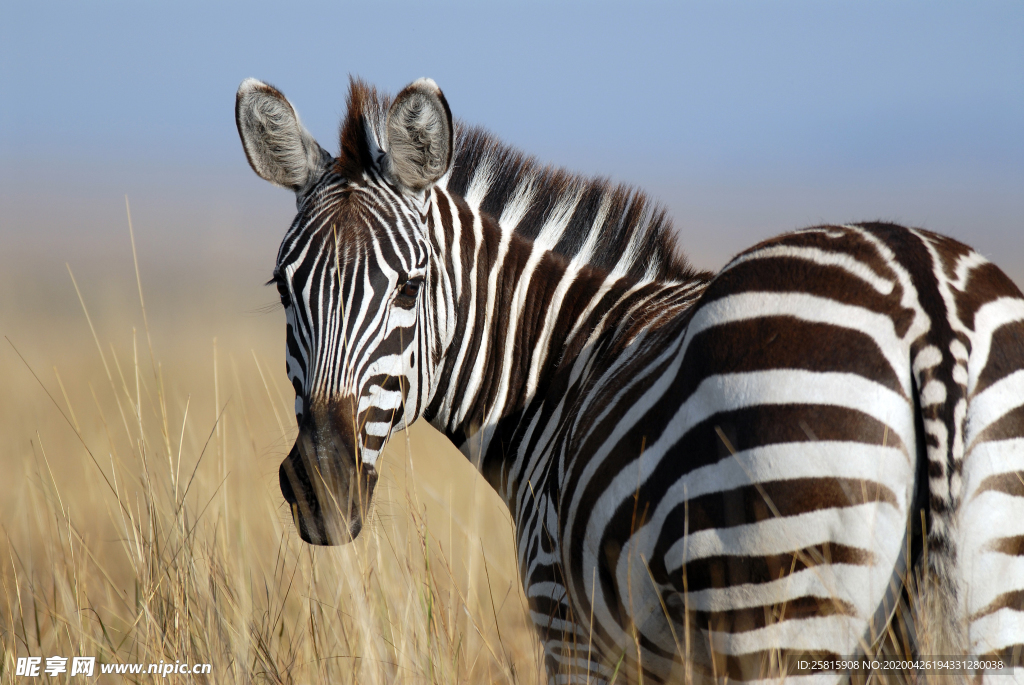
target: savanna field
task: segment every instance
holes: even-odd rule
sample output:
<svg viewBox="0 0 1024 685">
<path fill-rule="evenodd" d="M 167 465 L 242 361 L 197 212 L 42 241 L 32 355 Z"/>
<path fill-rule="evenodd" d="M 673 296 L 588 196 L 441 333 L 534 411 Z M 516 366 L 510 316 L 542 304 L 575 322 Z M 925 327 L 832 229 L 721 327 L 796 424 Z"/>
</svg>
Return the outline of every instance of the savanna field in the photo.
<svg viewBox="0 0 1024 685">
<path fill-rule="evenodd" d="M 214 268 L 171 266 L 146 270 L 145 230 L 137 230 L 138 279 L 126 221 L 122 242 L 108 259 L 68 259 L 69 270 L 50 261 L 5 260 L 1 270 L 0 435 L 0 651 L 0 683 L 49 682 L 374 683 L 539 682 L 543 666 L 515 566 L 510 520 L 503 505 L 461 454 L 425 423 L 393 438 L 385 455 L 370 531 L 349 546 L 315 549 L 298 539 L 278 487 L 278 467 L 295 440 L 294 397 L 283 368 L 284 316 L 271 290 L 260 286 L 267 275 L 221 263 Z M 171 664 L 210 664 L 209 675 L 103 675 L 101 664 Z M 17 657 L 42 657 L 39 679 L 16 675 Z M 77 656 L 96 656 L 94 678 L 70 674 Z M 47 657 L 66 657 L 65 672 L 46 675 Z"/>
<path fill-rule="evenodd" d="M 504 505 L 459 452 L 424 422 L 393 438 L 386 452 L 370 525 L 353 545 L 314 549 L 297 538 L 278 485 L 278 467 L 295 440 L 294 397 L 283 368 L 284 319 L 274 289 L 263 287 L 273 259 L 273 245 L 256 245 L 200 260 L 175 259 L 142 221 L 136 221 L 134 247 L 126 218 L 122 234 L 101 256 L 57 244 L 45 258 L 0 256 L 0 377 L 5 382 L 0 397 L 0 684 L 36 682 L 77 683 L 544 683 L 541 655 L 516 569 L 511 523 Z M 901 607 L 877 653 L 910 655 L 905 619 L 915 610 Z M 161 669 L 209 663 L 209 674 L 146 673 L 150 663 Z M 94 676 L 71 675 L 73 657 L 96 657 Z M 18 658 L 41 657 L 38 678 L 17 675 Z M 46 674 L 47 657 L 63 657 L 66 671 Z M 886 682 L 920 682 L 908 672 L 879 679 Z M 100 671 L 140 665 L 140 675 Z M 918 638 L 926 638 L 929 625 L 918 620 Z M 947 676 L 927 676 L 927 682 L 953 683 Z M 783 681 L 776 662 L 764 666 Z"/>
</svg>

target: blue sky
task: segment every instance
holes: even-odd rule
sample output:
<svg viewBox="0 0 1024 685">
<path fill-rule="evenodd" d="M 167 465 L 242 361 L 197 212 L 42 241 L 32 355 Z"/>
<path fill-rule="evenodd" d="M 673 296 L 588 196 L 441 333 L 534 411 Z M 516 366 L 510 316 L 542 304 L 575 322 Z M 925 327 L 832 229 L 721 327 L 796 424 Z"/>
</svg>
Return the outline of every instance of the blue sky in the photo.
<svg viewBox="0 0 1024 685">
<path fill-rule="evenodd" d="M 263 183 L 247 168 L 231 117 L 234 92 L 241 79 L 252 75 L 275 84 L 287 94 L 316 138 L 333 152 L 350 72 L 393 92 L 418 76 L 431 76 L 443 87 L 456 117 L 481 125 L 546 161 L 644 186 L 670 208 L 683 243 L 702 266 L 716 267 L 745 246 L 783 230 L 821 221 L 893 219 L 938 230 L 976 245 L 1024 283 L 1024 2 L 731 1 L 662 3 L 385 3 L 3 2 L 0 9 L 0 252 L 30 252 L 55 241 L 77 256 L 122 237 L 124 193 L 131 197 L 137 227 L 162 254 L 188 259 L 201 252 L 271 254 L 294 209 L 288 194 Z"/>
</svg>

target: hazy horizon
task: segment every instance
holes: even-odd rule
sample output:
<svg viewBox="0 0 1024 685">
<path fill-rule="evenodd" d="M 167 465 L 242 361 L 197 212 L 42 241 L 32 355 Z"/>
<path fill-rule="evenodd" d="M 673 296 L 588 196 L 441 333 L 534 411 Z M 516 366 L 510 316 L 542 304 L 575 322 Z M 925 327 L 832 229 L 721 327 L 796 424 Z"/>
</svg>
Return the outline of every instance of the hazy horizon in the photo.
<svg viewBox="0 0 1024 685">
<path fill-rule="evenodd" d="M 124 195 L 130 198 L 142 262 L 184 272 L 236 269 L 255 284 L 265 279 L 295 207 L 291 195 L 258 179 L 247 166 L 233 123 L 234 88 L 248 75 L 268 80 L 286 92 L 321 145 L 334 152 L 350 73 L 392 92 L 424 74 L 439 81 L 457 117 L 490 130 L 544 162 L 641 186 L 670 210 L 683 248 L 698 266 L 717 270 L 737 251 L 779 232 L 816 223 L 886 219 L 943 232 L 975 246 L 1024 286 L 1024 5 L 1017 3 L 834 2 L 594 4 L 569 3 L 486 6 L 442 2 L 428 15 L 410 3 L 311 3 L 284 10 L 271 2 L 232 6 L 46 2 L 24 5 L 6 1 L 0 4 L 0 215 L 0 269 L 38 263 L 40 274 L 64 274 L 63 264 L 123 257 L 127 244 Z"/>
</svg>

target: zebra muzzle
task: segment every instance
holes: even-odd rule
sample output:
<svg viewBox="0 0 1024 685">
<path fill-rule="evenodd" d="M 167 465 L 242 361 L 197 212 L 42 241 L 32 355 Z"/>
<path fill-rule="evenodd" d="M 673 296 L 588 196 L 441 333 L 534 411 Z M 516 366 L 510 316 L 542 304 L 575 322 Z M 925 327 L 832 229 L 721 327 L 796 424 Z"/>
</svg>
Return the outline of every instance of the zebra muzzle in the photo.
<svg viewBox="0 0 1024 685">
<path fill-rule="evenodd" d="M 289 506 L 293 521 L 302 539 L 310 544 L 321 545 L 336 545 L 348 543 L 358 536 L 369 510 L 373 490 L 378 477 L 374 466 L 362 463 L 346 448 L 344 441 L 333 435 L 328 440 L 314 441 L 311 431 L 300 430 L 296 443 L 279 469 L 279 480 L 282 493 Z"/>
</svg>

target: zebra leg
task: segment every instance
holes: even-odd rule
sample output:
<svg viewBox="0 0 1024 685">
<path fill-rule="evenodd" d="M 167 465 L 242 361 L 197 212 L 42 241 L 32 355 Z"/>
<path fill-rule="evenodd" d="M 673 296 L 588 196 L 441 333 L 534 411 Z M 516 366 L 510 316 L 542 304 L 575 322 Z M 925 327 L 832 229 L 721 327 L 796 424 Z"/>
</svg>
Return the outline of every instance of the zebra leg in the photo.
<svg viewBox="0 0 1024 685">
<path fill-rule="evenodd" d="M 971 249 L 951 239 L 912 228 L 913 240 L 904 240 L 898 251 L 930 322 L 926 334 L 914 344 L 913 363 L 924 427 L 929 479 L 929 523 L 927 551 L 917 623 L 921 655 L 978 655 L 1010 657 L 1020 663 L 1024 640 L 1024 296 L 1000 270 Z M 874 229 L 895 245 L 897 235 Z M 1024 668 L 1016 676 L 1024 681 Z"/>
<path fill-rule="evenodd" d="M 544 657 L 549 685 L 607 685 L 615 673 L 600 662 L 598 652 L 594 651 L 584 644 L 571 644 L 570 635 L 565 635 L 544 642 Z"/>
<path fill-rule="evenodd" d="M 1016 665 L 1014 681 L 1024 683 L 1024 300 L 1003 298 L 982 305 L 974 315 L 975 333 L 968 371 L 971 394 L 967 414 L 967 447 L 963 477 L 963 496 L 959 514 L 959 569 L 965 592 L 964 602 L 968 625 L 969 653 L 1007 659 Z M 1007 677 L 991 676 L 991 683 L 1008 683 Z"/>
<path fill-rule="evenodd" d="M 576 620 L 566 601 L 565 589 L 560 584 L 548 582 L 552 597 L 538 597 L 537 590 L 540 584 L 528 587 L 527 592 L 530 597 L 531 616 L 539 633 L 549 685 L 605 685 L 616 672 L 602 662 L 603 653 L 592 645 L 592 636 L 587 629 Z"/>
</svg>

